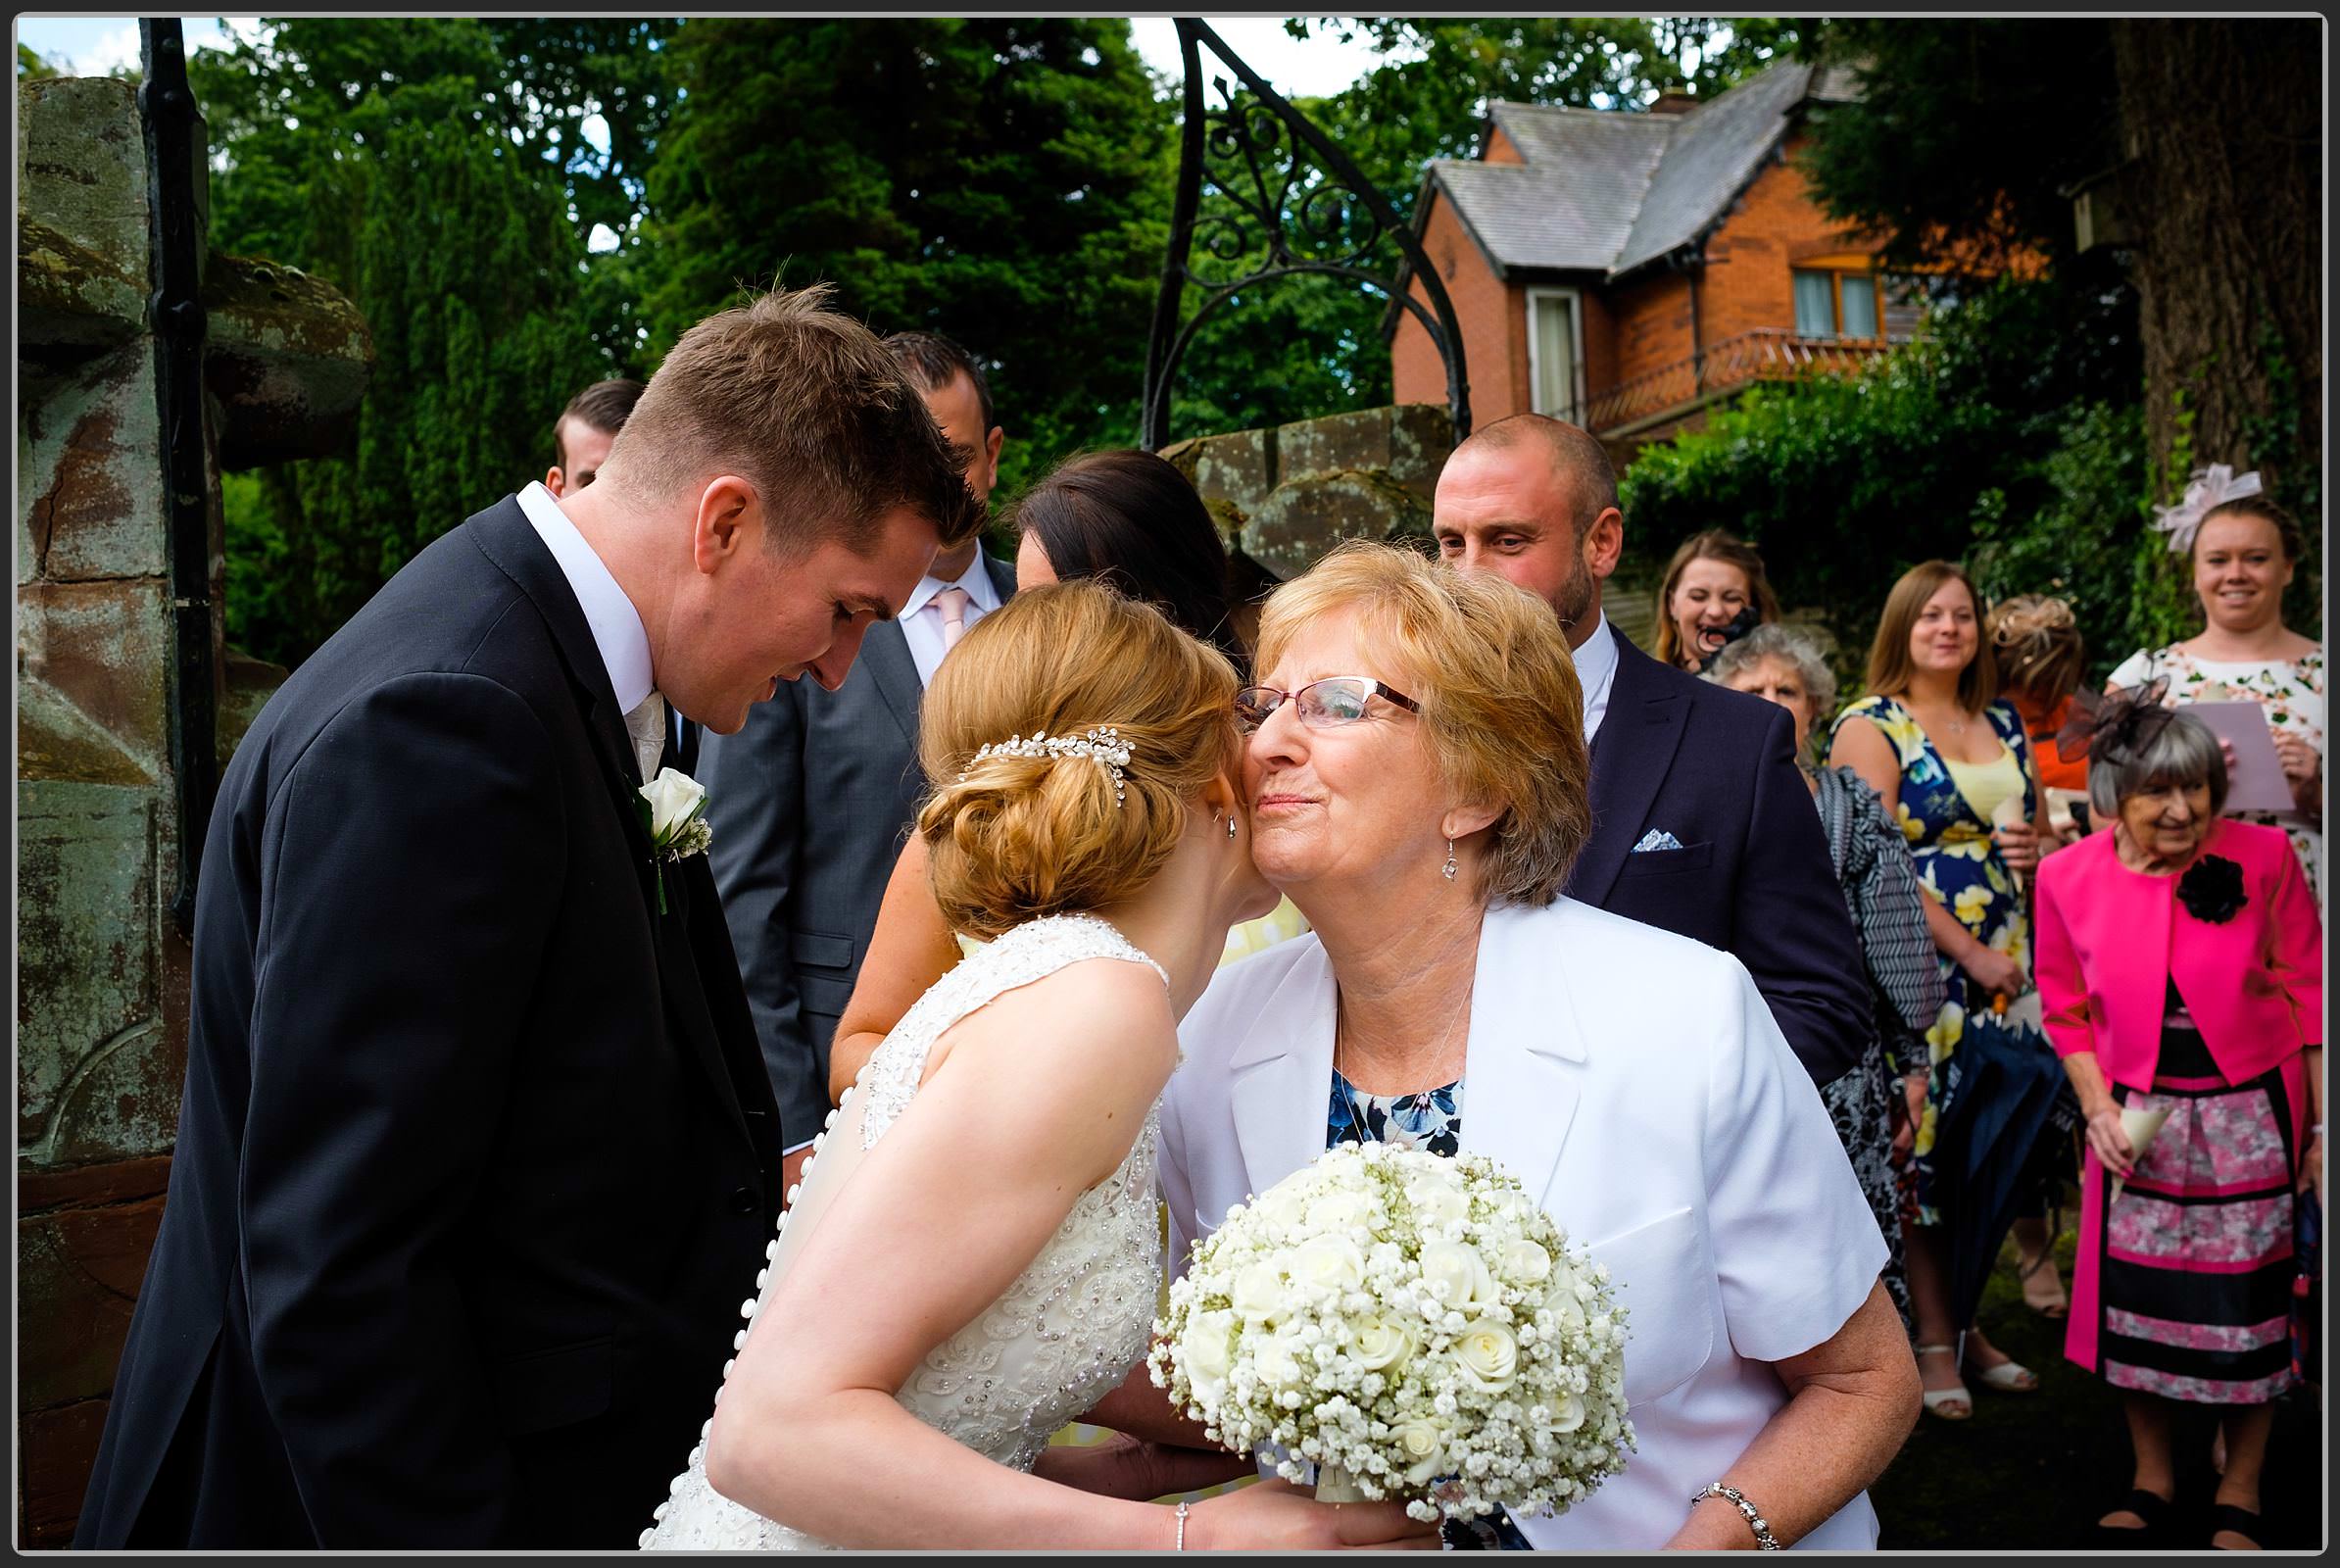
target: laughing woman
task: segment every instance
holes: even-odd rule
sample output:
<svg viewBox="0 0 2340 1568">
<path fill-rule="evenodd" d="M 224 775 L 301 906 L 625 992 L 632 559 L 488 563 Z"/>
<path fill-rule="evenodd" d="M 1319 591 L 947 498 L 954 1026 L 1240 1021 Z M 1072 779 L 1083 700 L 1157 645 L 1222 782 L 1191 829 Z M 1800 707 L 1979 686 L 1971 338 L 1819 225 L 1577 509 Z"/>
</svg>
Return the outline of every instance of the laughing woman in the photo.
<svg viewBox="0 0 2340 1568">
<path fill-rule="evenodd" d="M 2110 700 L 2089 744 L 2091 807 L 2114 827 L 2043 861 L 2038 888 L 2038 975 L 2046 1028 L 2087 1115 L 2082 1223 L 2066 1354 L 2122 1391 L 2136 1464 L 2127 1501 L 2099 1521 L 2109 1544 L 2176 1544 L 2157 1538 L 2174 1493 L 2169 1426 L 2172 1400 L 2221 1406 L 2227 1457 L 2216 1499 L 2214 1547 L 2257 1546 L 2259 1489 L 2275 1396 L 2293 1384 L 2289 1348 L 2295 1189 L 2322 1190 L 2321 948 L 2318 911 L 2282 832 L 2219 818 L 2228 780 L 2216 736 L 2195 717 L 2155 706 L 2151 689 Z M 2124 1129 L 2124 1110 L 2165 1115 L 2150 1138 Z"/>
</svg>

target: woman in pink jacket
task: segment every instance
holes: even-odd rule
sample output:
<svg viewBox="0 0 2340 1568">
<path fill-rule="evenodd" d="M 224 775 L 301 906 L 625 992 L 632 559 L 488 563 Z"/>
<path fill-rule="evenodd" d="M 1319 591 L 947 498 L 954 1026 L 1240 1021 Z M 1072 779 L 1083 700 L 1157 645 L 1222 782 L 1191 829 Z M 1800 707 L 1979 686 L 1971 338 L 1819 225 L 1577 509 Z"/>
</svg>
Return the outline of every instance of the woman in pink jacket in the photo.
<svg viewBox="0 0 2340 1568">
<path fill-rule="evenodd" d="M 2123 1391 L 2136 1466 L 2128 1500 L 2100 1521 L 2108 1538 L 2142 1545 L 2164 1521 L 2175 1490 L 2169 1440 L 2171 1399 L 2221 1405 L 2227 1459 L 2216 1499 L 2214 1546 L 2255 1547 L 2261 1472 L 2271 1423 L 2270 1401 L 2293 1383 L 2289 1350 L 2295 1191 L 2321 1188 L 2321 937 L 2318 910 L 2281 830 L 2219 819 L 2228 782 L 2218 740 L 2200 721 L 2154 697 L 2107 699 L 2087 739 L 2091 808 L 2114 827 L 2042 860 L 2037 875 L 2037 973 L 2046 1032 L 2065 1064 L 2087 1120 L 2082 1220 L 2066 1354 Z M 2124 1131 L 2123 1110 L 2167 1113 L 2151 1139 Z"/>
</svg>

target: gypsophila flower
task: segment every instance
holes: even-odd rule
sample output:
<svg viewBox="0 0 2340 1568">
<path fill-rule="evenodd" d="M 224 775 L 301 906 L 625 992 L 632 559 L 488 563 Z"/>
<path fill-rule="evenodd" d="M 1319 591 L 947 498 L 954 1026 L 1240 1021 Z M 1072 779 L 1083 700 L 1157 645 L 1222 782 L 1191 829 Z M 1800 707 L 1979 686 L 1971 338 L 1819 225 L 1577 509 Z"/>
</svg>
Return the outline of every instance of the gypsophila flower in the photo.
<svg viewBox="0 0 2340 1568">
<path fill-rule="evenodd" d="M 1621 1469 L 1634 1441 L 1622 1387 L 1626 1312 L 1611 1301 L 1606 1270 L 1591 1264 L 1513 1179 L 1481 1154 L 1449 1158 L 1390 1144 L 1344 1144 L 1230 1213 L 1172 1290 L 1149 1363 L 1152 1379 L 1219 1441 L 1237 1448 L 1280 1447 L 1276 1473 L 1299 1482 L 1317 1460 L 1319 1497 L 1403 1498 L 1414 1519 L 1473 1518 L 1502 1506 L 1533 1515 L 1563 1511 Z"/>
</svg>

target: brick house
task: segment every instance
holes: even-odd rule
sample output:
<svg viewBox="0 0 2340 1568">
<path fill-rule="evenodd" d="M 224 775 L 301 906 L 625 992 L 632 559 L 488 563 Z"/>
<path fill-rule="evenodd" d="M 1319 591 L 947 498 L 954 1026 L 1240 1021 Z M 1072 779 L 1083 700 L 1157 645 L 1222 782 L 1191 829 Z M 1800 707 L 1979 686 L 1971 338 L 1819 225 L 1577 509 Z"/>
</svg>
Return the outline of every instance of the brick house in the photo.
<svg viewBox="0 0 2340 1568">
<path fill-rule="evenodd" d="M 1823 212 L 1797 166 L 1810 106 L 1858 96 L 1850 72 L 1784 62 L 1705 102 L 1670 95 L 1645 114 L 1495 103 L 1478 159 L 1432 161 L 1415 203 L 1414 226 L 1450 294 L 1466 351 L 1475 424 L 1533 410 L 1571 419 L 1597 433 L 1622 461 L 1637 446 L 1703 422 L 1705 409 L 1758 381 L 1848 368 L 1911 334 L 1920 314 L 1908 287 L 1877 270 L 1874 248 Z M 1392 307 L 1387 315 L 1396 402 L 1444 402 L 1444 369 L 1428 336 L 1408 313 Z"/>
</svg>

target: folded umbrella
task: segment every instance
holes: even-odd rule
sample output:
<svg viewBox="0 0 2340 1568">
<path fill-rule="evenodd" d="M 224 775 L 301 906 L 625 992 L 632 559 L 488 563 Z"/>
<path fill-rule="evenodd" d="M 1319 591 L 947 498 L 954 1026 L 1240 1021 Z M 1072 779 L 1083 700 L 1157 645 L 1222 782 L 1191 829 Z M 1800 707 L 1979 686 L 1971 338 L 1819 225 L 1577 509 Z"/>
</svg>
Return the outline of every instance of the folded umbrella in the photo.
<svg viewBox="0 0 2340 1568">
<path fill-rule="evenodd" d="M 2038 1032 L 2012 1026 L 2002 1014 L 1977 1009 L 1967 1014 L 1964 1030 L 1946 1066 L 1950 1069 L 1937 1114 L 1934 1188 L 1947 1239 L 1949 1304 L 1954 1324 L 1970 1324 L 1987 1279 L 2034 1175 L 2033 1150 L 2051 1123 L 2066 1080 L 2059 1058 Z"/>
</svg>

